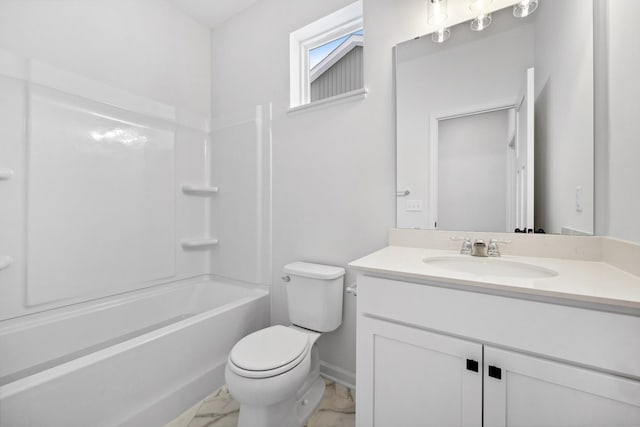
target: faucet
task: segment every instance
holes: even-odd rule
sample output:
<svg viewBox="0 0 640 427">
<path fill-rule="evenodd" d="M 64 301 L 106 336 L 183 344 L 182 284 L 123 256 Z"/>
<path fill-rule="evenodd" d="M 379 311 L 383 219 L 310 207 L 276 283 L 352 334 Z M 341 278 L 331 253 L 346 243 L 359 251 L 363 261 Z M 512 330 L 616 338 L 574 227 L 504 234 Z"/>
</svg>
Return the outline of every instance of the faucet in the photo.
<svg viewBox="0 0 640 427">
<path fill-rule="evenodd" d="M 460 251 L 460 253 L 464 255 L 470 255 L 480 257 L 500 257 L 501 255 L 498 245 L 498 243 L 502 243 L 507 244 L 511 243 L 511 240 L 500 240 L 491 238 L 488 244 L 482 239 L 477 239 L 472 243 L 470 237 L 451 237 L 452 241 L 463 241 Z"/>
<path fill-rule="evenodd" d="M 450 239 L 453 241 L 463 241 L 460 251 L 460 254 L 467 255 L 471 255 L 472 251 L 472 243 L 469 237 L 451 237 Z"/>
<path fill-rule="evenodd" d="M 476 239 L 473 244 L 472 249 L 471 255 L 473 256 L 482 257 L 487 257 L 488 255 L 488 249 L 487 245 L 484 240 L 480 239 Z"/>
</svg>

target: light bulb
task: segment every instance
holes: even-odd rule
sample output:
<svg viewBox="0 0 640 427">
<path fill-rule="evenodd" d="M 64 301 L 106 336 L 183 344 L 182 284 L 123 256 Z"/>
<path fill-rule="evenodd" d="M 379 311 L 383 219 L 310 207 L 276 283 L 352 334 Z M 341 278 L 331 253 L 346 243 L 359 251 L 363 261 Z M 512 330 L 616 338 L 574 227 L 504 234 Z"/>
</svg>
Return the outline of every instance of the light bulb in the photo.
<svg viewBox="0 0 640 427">
<path fill-rule="evenodd" d="M 428 0 L 428 18 L 427 20 L 430 25 L 437 25 L 441 24 L 446 20 L 448 16 L 447 11 L 447 0 Z"/>
<path fill-rule="evenodd" d="M 472 31 L 482 31 L 486 29 L 490 25 L 492 21 L 492 17 L 491 14 L 482 14 L 473 19 L 470 24 L 470 27 Z"/>
<path fill-rule="evenodd" d="M 432 41 L 435 43 L 443 43 L 449 39 L 451 34 L 451 32 L 449 28 L 444 28 L 436 31 L 432 33 Z"/>
<path fill-rule="evenodd" d="M 513 6 L 513 15 L 518 18 L 523 18 L 528 16 L 536 10 L 538 6 L 538 0 L 523 0 Z"/>
</svg>

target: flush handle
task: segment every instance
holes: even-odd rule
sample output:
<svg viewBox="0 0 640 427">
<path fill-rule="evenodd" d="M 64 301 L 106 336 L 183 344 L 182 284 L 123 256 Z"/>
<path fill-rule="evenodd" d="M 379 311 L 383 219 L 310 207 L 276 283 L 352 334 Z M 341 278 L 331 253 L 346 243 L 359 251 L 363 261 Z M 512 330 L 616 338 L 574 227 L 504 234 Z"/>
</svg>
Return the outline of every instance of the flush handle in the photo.
<svg viewBox="0 0 640 427">
<path fill-rule="evenodd" d="M 488 368 L 488 375 L 493 378 L 500 380 L 502 376 L 501 370 L 502 369 L 495 366 L 490 365 Z"/>
<path fill-rule="evenodd" d="M 281 278 L 282 280 L 282 281 L 286 282 L 290 282 L 291 280 L 290 276 L 288 275 L 286 275 Z"/>
<path fill-rule="evenodd" d="M 470 359 L 466 359 L 466 369 L 470 371 L 477 372 L 479 371 L 479 365 L 478 361 Z"/>
</svg>

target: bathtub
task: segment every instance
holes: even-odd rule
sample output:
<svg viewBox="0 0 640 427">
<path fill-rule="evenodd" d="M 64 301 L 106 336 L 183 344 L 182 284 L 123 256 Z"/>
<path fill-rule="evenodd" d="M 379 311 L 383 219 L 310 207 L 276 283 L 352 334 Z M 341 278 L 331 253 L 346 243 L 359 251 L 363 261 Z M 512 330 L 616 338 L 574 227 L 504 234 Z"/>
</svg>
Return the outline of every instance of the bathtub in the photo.
<svg viewBox="0 0 640 427">
<path fill-rule="evenodd" d="M 95 426 L 162 426 L 224 383 L 224 369 L 228 353 L 237 340 L 249 333 L 269 325 L 269 292 L 264 287 L 252 287 L 209 278 L 195 280 L 172 284 L 0 322 L 0 426 L 14 427 Z"/>
</svg>

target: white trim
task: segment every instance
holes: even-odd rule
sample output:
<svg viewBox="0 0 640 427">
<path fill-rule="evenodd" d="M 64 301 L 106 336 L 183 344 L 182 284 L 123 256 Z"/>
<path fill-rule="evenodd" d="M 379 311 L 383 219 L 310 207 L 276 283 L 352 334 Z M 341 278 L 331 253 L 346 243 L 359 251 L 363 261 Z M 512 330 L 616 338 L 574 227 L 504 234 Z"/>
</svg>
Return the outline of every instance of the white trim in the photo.
<svg viewBox="0 0 640 427">
<path fill-rule="evenodd" d="M 313 49 L 363 28 L 363 11 L 362 0 L 358 0 L 353 3 L 310 24 L 295 31 L 290 34 L 290 108 L 294 108 L 309 102 L 310 98 L 309 65 L 309 51 Z"/>
<path fill-rule="evenodd" d="M 356 377 L 355 373 L 351 372 L 329 363 L 320 360 L 320 372 L 322 376 L 335 382 L 343 385 L 355 391 Z"/>
<path fill-rule="evenodd" d="M 309 80 L 310 85 L 327 70 L 334 65 L 350 52 L 355 47 L 364 45 L 364 37 L 360 35 L 352 35 L 336 48 L 310 71 Z"/>
<path fill-rule="evenodd" d="M 526 70 L 526 95 L 528 104 L 527 109 L 527 168 L 528 166 L 527 177 L 527 228 L 535 229 L 534 217 L 535 213 L 534 207 L 535 201 L 535 178 L 534 174 L 535 168 L 535 98 L 534 84 L 535 70 L 533 67 Z"/>
<path fill-rule="evenodd" d="M 578 236 L 593 236 L 593 233 L 577 229 L 572 227 L 566 226 L 562 226 L 561 229 L 561 234 L 563 235 Z"/>
<path fill-rule="evenodd" d="M 287 114 L 293 114 L 326 108 L 330 106 L 337 105 L 353 101 L 364 100 L 368 92 L 366 88 L 361 88 L 331 97 L 326 98 L 316 101 L 290 108 L 287 112 Z"/>
</svg>

